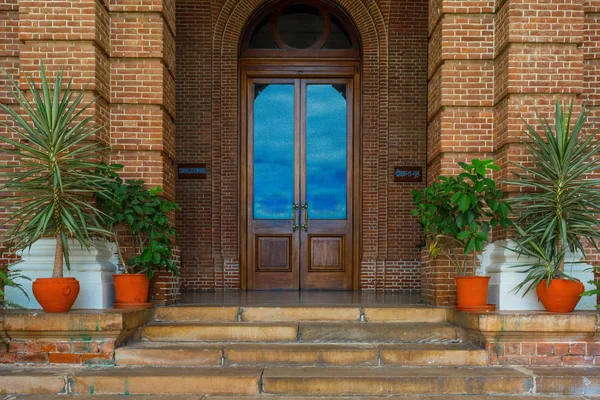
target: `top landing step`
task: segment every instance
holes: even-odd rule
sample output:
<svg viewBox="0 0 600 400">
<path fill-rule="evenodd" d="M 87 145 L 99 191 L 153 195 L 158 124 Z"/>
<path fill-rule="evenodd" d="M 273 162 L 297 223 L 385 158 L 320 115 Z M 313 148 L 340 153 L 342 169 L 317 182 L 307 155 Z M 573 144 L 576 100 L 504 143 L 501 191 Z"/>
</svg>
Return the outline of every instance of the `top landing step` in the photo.
<svg viewBox="0 0 600 400">
<path fill-rule="evenodd" d="M 234 290 L 232 291 L 207 291 L 183 292 L 180 304 L 185 305 L 237 306 L 344 306 L 373 306 L 384 307 L 389 306 L 393 307 L 423 305 L 423 301 L 419 291 L 381 292 L 330 291 L 250 291 Z"/>
<path fill-rule="evenodd" d="M 320 322 L 442 322 L 447 320 L 447 309 L 423 305 L 419 292 L 382 293 L 330 291 L 291 291 L 287 292 L 259 291 L 230 291 L 228 292 L 183 292 L 181 304 L 174 306 L 158 307 L 155 311 L 155 321 L 166 322 Z"/>
<path fill-rule="evenodd" d="M 445 322 L 447 318 L 447 309 L 419 306 L 382 307 L 338 306 L 223 306 L 208 306 L 176 306 L 158 307 L 155 311 L 154 320 L 164 322 L 303 322 L 399 322 L 428 323 Z"/>
</svg>

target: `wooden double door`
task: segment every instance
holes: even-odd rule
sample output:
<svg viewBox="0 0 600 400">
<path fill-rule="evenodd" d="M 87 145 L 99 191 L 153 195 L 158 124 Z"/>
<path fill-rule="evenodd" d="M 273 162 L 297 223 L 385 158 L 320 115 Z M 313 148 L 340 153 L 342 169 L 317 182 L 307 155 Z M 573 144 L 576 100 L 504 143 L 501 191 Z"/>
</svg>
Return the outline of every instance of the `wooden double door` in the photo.
<svg viewBox="0 0 600 400">
<path fill-rule="evenodd" d="M 247 153 L 246 210 L 247 288 L 254 290 L 351 290 L 353 285 L 353 135 L 354 117 L 353 80 L 349 78 L 315 79 L 248 78 L 246 85 L 246 149 Z"/>
</svg>

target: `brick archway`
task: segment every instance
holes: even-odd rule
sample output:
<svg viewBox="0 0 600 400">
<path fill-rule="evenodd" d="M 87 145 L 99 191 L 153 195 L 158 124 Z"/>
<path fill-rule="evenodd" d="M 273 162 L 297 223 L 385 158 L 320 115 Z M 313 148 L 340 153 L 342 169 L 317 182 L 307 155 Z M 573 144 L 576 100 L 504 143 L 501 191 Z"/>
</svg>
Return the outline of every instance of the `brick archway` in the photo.
<svg viewBox="0 0 600 400">
<path fill-rule="evenodd" d="M 238 57 L 239 44 L 246 23 L 267 0 L 227 0 L 219 13 L 213 33 L 213 70 L 212 93 L 214 99 L 220 99 L 220 107 L 212 107 L 212 142 L 220 144 L 213 149 L 212 169 L 213 217 L 212 257 L 215 263 L 215 288 L 234 289 L 240 287 L 238 194 L 239 186 Z M 362 74 L 363 112 L 362 143 L 362 202 L 365 206 L 362 215 L 362 229 L 361 288 L 374 289 L 378 255 L 386 253 L 387 219 L 381 217 L 387 208 L 387 174 L 379 173 L 388 169 L 387 147 L 380 145 L 387 142 L 388 124 L 388 58 L 387 29 L 383 15 L 375 0 L 356 1 L 348 0 L 335 0 L 336 5 L 345 10 L 354 22 L 361 37 L 363 68 Z"/>
</svg>

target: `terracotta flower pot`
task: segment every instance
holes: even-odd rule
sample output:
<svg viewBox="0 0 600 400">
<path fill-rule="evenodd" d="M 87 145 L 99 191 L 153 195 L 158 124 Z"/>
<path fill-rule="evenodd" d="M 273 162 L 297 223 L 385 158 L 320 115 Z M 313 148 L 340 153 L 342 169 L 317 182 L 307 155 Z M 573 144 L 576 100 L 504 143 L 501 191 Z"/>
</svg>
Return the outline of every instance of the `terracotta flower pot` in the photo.
<svg viewBox="0 0 600 400">
<path fill-rule="evenodd" d="M 455 276 L 457 292 L 457 310 L 468 311 L 485 311 L 490 309 L 487 303 L 488 288 L 489 276 Z"/>
<path fill-rule="evenodd" d="M 147 303 L 149 291 L 149 280 L 147 274 L 113 274 L 115 291 L 115 303 L 112 305 L 116 308 L 147 308 L 151 307 L 151 303 Z"/>
<path fill-rule="evenodd" d="M 540 282 L 536 288 L 537 295 L 548 312 L 568 313 L 573 311 L 581 298 L 581 294 L 585 291 L 584 285 L 579 281 L 572 281 L 568 279 L 552 279 L 548 287 L 546 280 Z"/>
<path fill-rule="evenodd" d="M 68 312 L 76 300 L 80 290 L 79 282 L 73 277 L 65 278 L 38 278 L 33 282 L 32 287 L 34 296 L 46 313 L 55 313 Z"/>
</svg>

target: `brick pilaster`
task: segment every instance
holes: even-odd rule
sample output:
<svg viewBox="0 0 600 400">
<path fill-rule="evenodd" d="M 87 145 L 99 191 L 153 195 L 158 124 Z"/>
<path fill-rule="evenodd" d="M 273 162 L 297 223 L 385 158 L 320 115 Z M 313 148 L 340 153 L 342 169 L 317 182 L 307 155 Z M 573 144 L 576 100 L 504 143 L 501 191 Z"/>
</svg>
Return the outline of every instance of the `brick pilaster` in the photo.
<svg viewBox="0 0 600 400">
<path fill-rule="evenodd" d="M 536 127 L 540 127 L 534 110 L 542 117 L 553 119 L 554 104 L 557 99 L 567 101 L 582 94 L 584 75 L 583 38 L 584 15 L 583 0 L 551 0 L 540 2 L 533 0 L 507 0 L 498 2 L 496 8 L 496 33 L 494 45 L 495 62 L 494 95 L 495 120 L 494 127 L 494 149 L 497 162 L 503 169 L 496 177 L 500 180 L 510 177 L 514 167 L 510 162 L 525 162 L 526 158 L 519 143 L 524 125 L 521 118 Z M 508 191 L 517 189 L 509 186 Z"/>
<path fill-rule="evenodd" d="M 174 134 L 175 102 L 175 49 L 174 0 L 133 2 L 129 1 L 111 0 L 110 5 L 110 67 L 111 105 L 110 109 L 112 161 L 125 165 L 123 174 L 126 178 L 143 179 L 150 186 L 162 186 L 166 196 L 173 199 L 175 191 L 175 172 L 174 159 L 175 155 Z"/>
<path fill-rule="evenodd" d="M 491 157 L 493 141 L 492 129 L 493 125 L 494 49 L 494 1 L 431 0 L 429 23 L 429 55 L 428 66 L 429 90 L 427 146 L 428 184 L 442 175 L 450 175 L 458 172 L 457 162 L 478 158 Z M 430 260 L 425 256 L 423 261 L 423 296 L 428 303 L 439 305 L 455 302 L 454 271 L 450 264 L 442 259 Z"/>
</svg>

